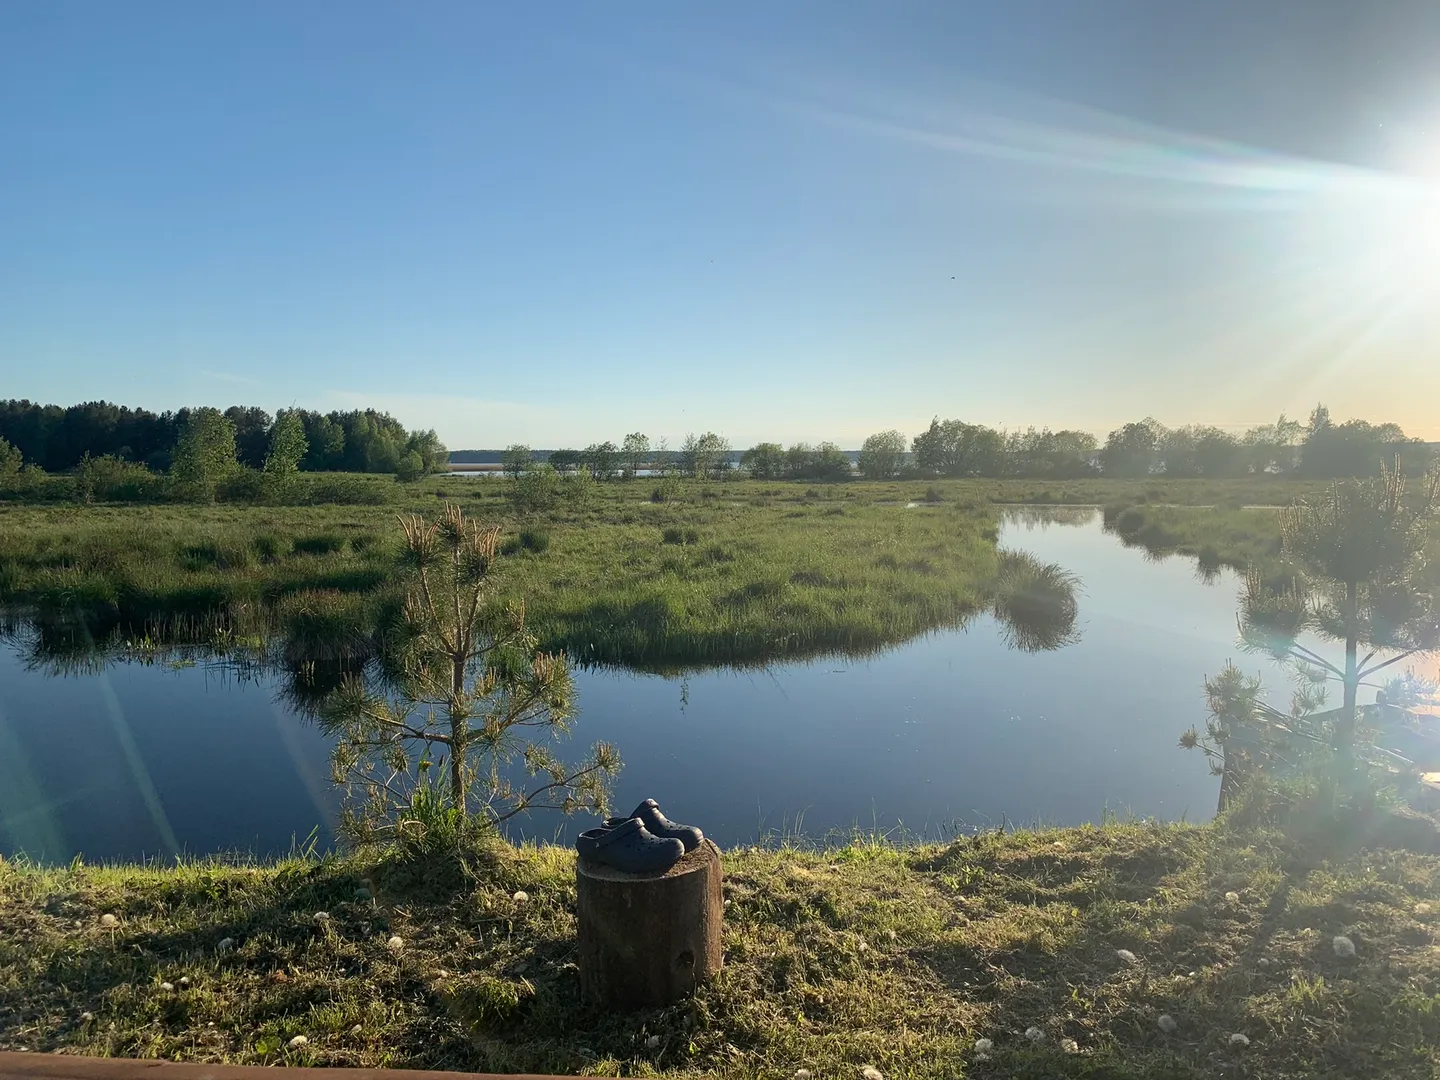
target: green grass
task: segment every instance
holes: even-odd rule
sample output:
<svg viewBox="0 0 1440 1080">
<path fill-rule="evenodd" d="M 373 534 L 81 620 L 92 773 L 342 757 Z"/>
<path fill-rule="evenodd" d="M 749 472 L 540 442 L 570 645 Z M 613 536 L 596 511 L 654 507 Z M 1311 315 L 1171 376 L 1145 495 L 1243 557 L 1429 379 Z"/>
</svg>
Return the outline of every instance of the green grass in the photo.
<svg viewBox="0 0 1440 1080">
<path fill-rule="evenodd" d="M 881 648 L 934 628 L 961 623 L 988 603 L 996 572 L 995 505 L 1014 502 L 1131 503 L 1144 515 L 1178 514 L 1157 503 L 1214 501 L 1224 486 L 1202 481 L 1143 482 L 929 481 L 822 484 L 745 482 L 676 483 L 672 499 L 652 502 L 653 481 L 599 484 L 584 506 L 564 506 L 543 514 L 520 512 L 510 503 L 504 481 L 440 476 L 415 485 L 390 484 L 393 502 L 384 506 L 0 505 L 0 604 L 24 605 L 52 618 L 84 614 L 95 633 L 128 638 L 206 627 L 247 635 L 282 633 L 314 643 L 335 630 L 350 650 L 395 592 L 396 513 L 433 513 L 448 498 L 507 532 L 505 590 L 526 600 L 532 624 L 549 648 L 563 648 L 579 661 L 668 668 Z M 1302 486 L 1237 480 L 1223 497 L 1230 503 L 1283 500 Z M 1228 518 L 1263 513 L 1229 510 Z"/>
<path fill-rule="evenodd" d="M 407 866 L 370 856 L 261 865 L 45 869 L 0 863 L 0 1048 L 216 1062 L 791 1078 L 797 1068 L 848 1078 L 870 1063 L 890 1078 L 1191 1078 L 1434 1077 L 1440 1063 L 1440 858 L 1378 850 L 1313 862 L 1278 838 L 1206 828 L 1133 824 L 984 836 L 913 850 L 862 837 L 831 849 L 746 849 L 726 853 L 725 969 L 691 1000 L 663 1009 L 618 1014 L 580 1002 L 576 972 L 573 855 L 568 849 L 495 846 L 466 859 Z M 1354 959 L 1337 957 L 1331 939 L 1343 932 L 1358 946 Z M 992 1061 L 977 1060 L 975 1039 L 993 1039 Z M 1162 1013 L 1178 1023 L 1172 1035 L 1156 1026 Z M 1033 1044 L 1022 1034 L 1033 1025 L 1046 1037 Z"/>
<path fill-rule="evenodd" d="M 1278 560 L 1281 552 L 1280 515 L 1272 509 L 1202 508 L 1170 505 L 1110 504 L 1105 509 L 1104 526 L 1128 546 L 1142 547 L 1153 556 L 1180 555 L 1195 558 L 1202 568 L 1217 569 L 1222 565 L 1241 570 L 1253 565 L 1266 565 Z"/>
</svg>

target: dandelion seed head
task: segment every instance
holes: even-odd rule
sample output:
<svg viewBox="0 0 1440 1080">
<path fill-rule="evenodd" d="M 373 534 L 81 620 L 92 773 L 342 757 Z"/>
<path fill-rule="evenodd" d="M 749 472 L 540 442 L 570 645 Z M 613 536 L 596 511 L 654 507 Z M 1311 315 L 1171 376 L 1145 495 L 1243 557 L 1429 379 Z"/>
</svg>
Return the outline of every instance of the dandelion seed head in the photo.
<svg viewBox="0 0 1440 1080">
<path fill-rule="evenodd" d="M 517 903 L 522 903 L 528 901 L 529 897 L 528 893 L 523 890 L 518 890 L 512 895 L 512 900 Z"/>
<path fill-rule="evenodd" d="M 118 926 L 119 922 L 118 918 L 113 914 L 108 912 L 101 915 L 99 919 L 100 926 L 107 928 L 114 928 Z"/>
<path fill-rule="evenodd" d="M 387 947 L 393 952 L 397 952 L 403 949 L 404 945 L 403 939 L 399 935 L 394 935 L 387 940 Z"/>
<path fill-rule="evenodd" d="M 291 1049 L 298 1049 L 308 1045 L 308 1038 L 303 1035 L 298 1035 L 289 1040 L 287 1045 Z"/>
<path fill-rule="evenodd" d="M 83 1023 L 89 1023 L 94 1021 L 94 1014 L 87 1011 L 81 1014 L 80 1018 Z"/>
<path fill-rule="evenodd" d="M 993 1051 L 994 1045 L 991 1039 L 982 1037 L 975 1040 L 974 1049 L 977 1053 L 988 1053 Z"/>
<path fill-rule="evenodd" d="M 861 1067 L 859 1074 L 861 1080 L 884 1080 L 883 1073 L 877 1068 L 868 1064 Z"/>
<path fill-rule="evenodd" d="M 179 985 L 184 988 L 188 988 L 191 984 L 191 979 L 187 976 L 179 978 Z"/>
<path fill-rule="evenodd" d="M 1067 1054 L 1075 1054 L 1079 1052 L 1079 1045 L 1074 1039 L 1064 1038 L 1059 1043 L 1060 1049 Z"/>
<path fill-rule="evenodd" d="M 812 1076 L 811 1071 L 805 1068 L 800 1068 L 795 1071 L 793 1080 L 811 1080 Z"/>
<path fill-rule="evenodd" d="M 1025 1038 L 1032 1042 L 1037 1043 L 1043 1042 L 1046 1037 L 1046 1033 L 1040 1027 L 1032 1025 L 1025 1030 Z"/>
<path fill-rule="evenodd" d="M 1168 1014 L 1162 1014 L 1157 1019 L 1157 1025 L 1161 1031 L 1167 1034 L 1173 1033 L 1177 1030 L 1178 1025 L 1174 1018 Z"/>
<path fill-rule="evenodd" d="M 175 988 L 173 983 L 167 981 L 160 983 L 160 989 L 165 992 L 174 992 Z"/>
<path fill-rule="evenodd" d="M 330 920 L 331 917 L 329 913 L 325 911 L 318 911 L 314 913 L 313 919 L 317 923 L 324 923 Z"/>
<path fill-rule="evenodd" d="M 1240 900 L 1240 896 L 1237 892 L 1231 891 L 1226 893 L 1225 894 L 1225 899 L 1227 903 L 1234 904 L 1238 904 Z"/>
<path fill-rule="evenodd" d="M 659 1047 L 661 1040 L 659 1035 L 653 1035 L 648 1037 L 645 1044 L 647 1048 L 653 1049 Z"/>
<path fill-rule="evenodd" d="M 1334 937 L 1332 944 L 1335 953 L 1338 957 L 1345 958 L 1353 958 L 1356 954 L 1356 947 L 1354 941 L 1349 937 L 1345 935 L 1338 935 Z"/>
<path fill-rule="evenodd" d="M 1432 907 L 1429 903 L 1421 902 L 1415 905 L 1413 910 L 1415 915 L 1423 917 L 1428 916 L 1432 913 Z"/>
<path fill-rule="evenodd" d="M 363 1025 L 357 1024 L 350 1029 L 351 1036 L 360 1036 L 363 1032 Z"/>
<path fill-rule="evenodd" d="M 1272 962 L 1267 958 L 1263 957 L 1258 959 L 1257 965 L 1262 968 L 1268 968 Z"/>
<path fill-rule="evenodd" d="M 1245 1034 L 1236 1032 L 1230 1035 L 1228 1041 L 1229 1045 L 1236 1047 L 1245 1047 L 1250 1045 L 1250 1039 Z"/>
<path fill-rule="evenodd" d="M 1137 963 L 1138 959 L 1134 953 L 1127 949 L 1117 949 L 1115 956 L 1123 963 L 1129 965 L 1133 965 Z"/>
</svg>

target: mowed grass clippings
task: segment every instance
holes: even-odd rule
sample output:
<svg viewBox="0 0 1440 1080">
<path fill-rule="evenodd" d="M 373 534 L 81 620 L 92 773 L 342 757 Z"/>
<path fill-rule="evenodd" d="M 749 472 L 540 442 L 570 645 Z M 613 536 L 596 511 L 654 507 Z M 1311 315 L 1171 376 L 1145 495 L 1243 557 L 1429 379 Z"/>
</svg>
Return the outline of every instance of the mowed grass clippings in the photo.
<svg viewBox="0 0 1440 1080">
<path fill-rule="evenodd" d="M 685 1076 L 854 1077 L 867 1064 L 891 1078 L 985 1078 L 1434 1077 L 1440 1061 L 1440 858 L 1379 851 L 1311 864 L 1277 840 L 1243 836 L 1223 828 L 1135 824 L 988 835 L 912 850 L 866 839 L 824 850 L 752 849 L 726 852 L 725 969 L 692 999 L 664 1009 L 617 1013 L 581 1002 L 576 972 L 573 855 L 567 848 L 494 846 L 464 860 L 409 867 L 362 857 L 267 865 L 44 869 L 10 863 L 0 868 L 0 1048 L 215 1062 Z M 1336 952 L 1337 934 L 1354 943 L 1353 957 Z"/>
</svg>

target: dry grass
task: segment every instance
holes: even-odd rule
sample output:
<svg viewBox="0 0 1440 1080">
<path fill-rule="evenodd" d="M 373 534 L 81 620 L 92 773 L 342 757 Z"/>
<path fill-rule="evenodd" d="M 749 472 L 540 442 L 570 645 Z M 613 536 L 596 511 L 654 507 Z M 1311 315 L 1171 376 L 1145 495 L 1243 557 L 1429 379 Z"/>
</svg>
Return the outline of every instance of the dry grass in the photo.
<svg viewBox="0 0 1440 1080">
<path fill-rule="evenodd" d="M 1440 1057 L 1440 859 L 1381 851 L 1312 862 L 1278 840 L 1205 827 L 1117 825 L 997 835 L 909 851 L 866 839 L 826 850 L 745 850 L 726 853 L 726 968 L 692 1000 L 667 1009 L 616 1014 L 580 1003 L 575 969 L 573 857 L 567 849 L 495 847 L 464 860 L 416 867 L 364 858 L 261 866 L 44 870 L 0 865 L 0 1048 L 234 1062 L 791 1078 L 797 1068 L 844 1078 L 870 1063 L 889 1077 L 1435 1077 Z M 1331 940 L 1343 932 L 1357 944 L 1355 958 L 1338 957 Z M 987 1061 L 973 1049 L 978 1037 L 995 1043 Z M 1156 1024 L 1163 1013 L 1177 1022 L 1169 1035 Z M 120 921 L 113 931 L 99 923 L 107 911 Z"/>
</svg>

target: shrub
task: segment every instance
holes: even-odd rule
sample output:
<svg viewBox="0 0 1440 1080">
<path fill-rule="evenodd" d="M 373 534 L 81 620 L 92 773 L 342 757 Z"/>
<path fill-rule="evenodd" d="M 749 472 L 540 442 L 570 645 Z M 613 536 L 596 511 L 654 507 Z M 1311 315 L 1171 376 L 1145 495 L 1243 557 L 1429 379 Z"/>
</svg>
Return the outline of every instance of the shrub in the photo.
<svg viewBox="0 0 1440 1080">
<path fill-rule="evenodd" d="M 87 455 L 75 469 L 75 494 L 85 502 L 103 501 L 135 502 L 161 498 L 165 490 L 165 479 L 142 465 L 112 456 L 91 457 Z"/>
<path fill-rule="evenodd" d="M 522 474 L 511 478 L 508 482 L 510 497 L 517 508 L 523 511 L 543 511 L 551 509 L 557 501 L 559 494 L 560 478 L 551 465 L 543 462 L 530 467 Z"/>
<path fill-rule="evenodd" d="M 573 507 L 582 508 L 590 504 L 595 490 L 596 480 L 590 472 L 581 470 L 565 477 L 560 480 L 561 492 L 566 503 Z"/>
<path fill-rule="evenodd" d="M 241 503 L 257 503 L 266 501 L 271 488 L 271 481 L 260 471 L 239 466 L 216 485 L 215 496 L 218 501 Z"/>
<path fill-rule="evenodd" d="M 359 505 L 381 505 L 391 500 L 394 486 L 377 478 L 341 475 L 316 479 L 308 485 L 296 485 L 296 501 L 314 504 Z"/>
<path fill-rule="evenodd" d="M 400 457 L 396 465 L 395 476 L 397 481 L 408 483 L 417 481 L 426 475 L 425 463 L 418 452 L 411 450 Z"/>
</svg>

